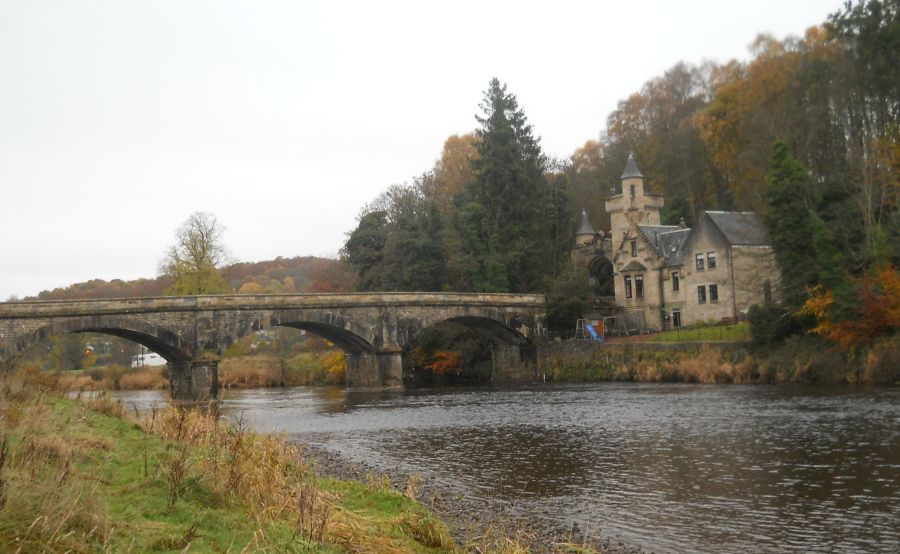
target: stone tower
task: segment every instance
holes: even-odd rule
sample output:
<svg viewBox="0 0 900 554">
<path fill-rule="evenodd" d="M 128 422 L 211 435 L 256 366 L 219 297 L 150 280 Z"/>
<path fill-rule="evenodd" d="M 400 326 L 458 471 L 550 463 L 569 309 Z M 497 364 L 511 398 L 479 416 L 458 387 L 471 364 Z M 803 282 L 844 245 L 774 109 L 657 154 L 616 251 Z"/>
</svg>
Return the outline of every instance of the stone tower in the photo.
<svg viewBox="0 0 900 554">
<path fill-rule="evenodd" d="M 605 202 L 606 210 L 610 215 L 612 247 L 618 249 L 627 235 L 630 227 L 638 225 L 660 225 L 660 213 L 664 203 L 664 196 L 644 190 L 643 174 L 639 170 L 632 154 L 629 154 L 624 171 L 621 177 L 621 192 L 611 197 Z"/>
</svg>

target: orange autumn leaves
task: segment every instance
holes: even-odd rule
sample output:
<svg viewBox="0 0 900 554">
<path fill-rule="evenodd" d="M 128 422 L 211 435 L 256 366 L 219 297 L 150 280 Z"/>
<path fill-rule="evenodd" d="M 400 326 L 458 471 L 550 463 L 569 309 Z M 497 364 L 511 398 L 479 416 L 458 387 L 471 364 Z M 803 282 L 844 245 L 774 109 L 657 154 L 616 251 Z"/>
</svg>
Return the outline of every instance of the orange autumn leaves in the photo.
<svg viewBox="0 0 900 554">
<path fill-rule="evenodd" d="M 881 336 L 893 334 L 900 326 L 900 276 L 894 267 L 885 267 L 874 274 L 856 279 L 858 293 L 855 298 L 854 317 L 845 320 L 834 321 L 835 298 L 833 291 L 825 289 L 820 285 L 810 289 L 810 296 L 798 313 L 815 317 L 817 324 L 810 332 L 822 335 L 843 350 L 868 346 Z"/>
</svg>

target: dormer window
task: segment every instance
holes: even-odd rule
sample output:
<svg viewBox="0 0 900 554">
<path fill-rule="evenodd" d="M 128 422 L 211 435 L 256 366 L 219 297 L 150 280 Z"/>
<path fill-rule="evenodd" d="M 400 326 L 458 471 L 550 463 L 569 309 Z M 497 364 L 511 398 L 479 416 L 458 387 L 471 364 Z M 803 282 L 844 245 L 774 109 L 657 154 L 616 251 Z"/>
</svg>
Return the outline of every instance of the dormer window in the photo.
<svg viewBox="0 0 900 554">
<path fill-rule="evenodd" d="M 632 240 L 630 244 L 631 250 L 631 256 L 636 258 L 637 254 L 637 241 Z"/>
</svg>

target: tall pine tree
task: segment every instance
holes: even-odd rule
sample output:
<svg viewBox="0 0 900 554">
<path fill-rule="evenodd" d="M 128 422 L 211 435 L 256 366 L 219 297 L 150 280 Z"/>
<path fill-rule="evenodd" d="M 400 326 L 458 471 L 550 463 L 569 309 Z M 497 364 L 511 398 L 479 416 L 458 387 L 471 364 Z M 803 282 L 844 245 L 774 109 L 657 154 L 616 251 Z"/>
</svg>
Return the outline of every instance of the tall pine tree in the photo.
<svg viewBox="0 0 900 554">
<path fill-rule="evenodd" d="M 469 282 L 473 290 L 488 292 L 519 292 L 540 290 L 552 257 L 549 225 L 545 206 L 548 199 L 548 186 L 544 175 L 546 161 L 524 113 L 519 107 L 516 98 L 496 78 L 491 81 L 481 105 L 483 116 L 475 116 L 482 128 L 477 130 L 479 158 L 472 161 L 475 177 L 464 190 L 465 201 L 460 214 L 460 232 L 463 249 L 471 258 Z"/>
<path fill-rule="evenodd" d="M 778 140 L 774 145 L 768 174 L 766 178 L 768 187 L 766 193 L 767 210 L 765 219 L 782 276 L 783 295 L 786 306 L 792 310 L 798 309 L 806 299 L 806 287 L 817 283 L 821 272 L 815 249 L 816 226 L 811 176 L 806 168 L 792 156 L 787 146 Z"/>
</svg>

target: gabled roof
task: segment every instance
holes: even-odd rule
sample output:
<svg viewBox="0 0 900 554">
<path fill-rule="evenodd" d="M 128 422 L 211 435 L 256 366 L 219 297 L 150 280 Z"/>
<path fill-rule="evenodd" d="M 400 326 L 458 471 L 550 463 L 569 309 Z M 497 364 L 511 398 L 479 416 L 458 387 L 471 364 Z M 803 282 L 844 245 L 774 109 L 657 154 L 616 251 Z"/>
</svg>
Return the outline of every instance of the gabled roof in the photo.
<svg viewBox="0 0 900 554">
<path fill-rule="evenodd" d="M 714 224 L 732 245 L 770 245 L 767 229 L 761 218 L 753 212 L 740 212 L 706 211 L 705 213 Z"/>
<path fill-rule="evenodd" d="M 638 229 L 657 253 L 661 257 L 665 259 L 665 266 L 674 266 L 683 264 L 683 247 L 692 229 L 678 226 L 666 226 L 638 225 Z"/>
<path fill-rule="evenodd" d="M 575 235 L 593 235 L 597 232 L 593 228 L 589 221 L 587 212 L 585 208 L 582 209 L 580 224 L 578 229 Z"/>
<path fill-rule="evenodd" d="M 632 178 L 637 177 L 642 179 L 643 175 L 638 168 L 634 159 L 633 154 L 629 153 L 625 168 L 621 177 L 621 179 Z"/>
<path fill-rule="evenodd" d="M 646 272 L 646 267 L 642 264 L 635 260 L 633 260 L 623 268 L 619 272 Z"/>
</svg>

